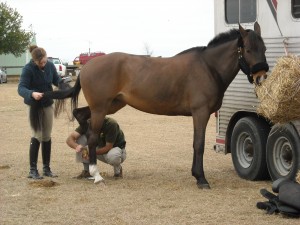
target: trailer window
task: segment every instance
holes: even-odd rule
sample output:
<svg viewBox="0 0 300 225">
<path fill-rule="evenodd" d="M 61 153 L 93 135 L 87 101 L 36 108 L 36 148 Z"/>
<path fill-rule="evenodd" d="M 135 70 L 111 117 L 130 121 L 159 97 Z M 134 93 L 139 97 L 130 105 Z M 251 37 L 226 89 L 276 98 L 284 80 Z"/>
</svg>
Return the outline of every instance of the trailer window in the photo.
<svg viewBox="0 0 300 225">
<path fill-rule="evenodd" d="M 242 23 L 248 23 L 255 22 L 256 20 L 257 13 L 256 8 L 256 1 L 258 0 L 225 0 L 225 18 L 227 23 L 230 24 L 235 24 L 239 22 Z"/>
<path fill-rule="evenodd" d="M 292 0 L 292 14 L 294 18 L 300 18 L 300 0 Z"/>
</svg>

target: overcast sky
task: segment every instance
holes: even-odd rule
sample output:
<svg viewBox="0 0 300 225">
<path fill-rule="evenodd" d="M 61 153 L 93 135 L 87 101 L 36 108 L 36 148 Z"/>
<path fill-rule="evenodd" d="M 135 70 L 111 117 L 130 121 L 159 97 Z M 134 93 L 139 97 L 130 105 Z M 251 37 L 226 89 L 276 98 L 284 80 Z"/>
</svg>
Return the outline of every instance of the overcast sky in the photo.
<svg viewBox="0 0 300 225">
<path fill-rule="evenodd" d="M 71 61 L 82 52 L 95 51 L 102 51 L 106 53 L 117 52 L 125 52 L 135 54 L 146 54 L 146 45 L 151 52 L 153 56 L 160 56 L 167 57 L 172 56 L 186 49 L 196 46 L 201 46 L 206 45 L 214 36 L 214 23 L 213 0 L 102 0 L 85 0 L 81 1 L 71 0 L 4 0 L 10 7 L 16 9 L 23 17 L 23 28 L 28 30 L 32 24 L 32 30 L 36 33 L 37 45 L 44 48 L 47 52 L 48 56 L 59 57 L 66 61 Z"/>
</svg>

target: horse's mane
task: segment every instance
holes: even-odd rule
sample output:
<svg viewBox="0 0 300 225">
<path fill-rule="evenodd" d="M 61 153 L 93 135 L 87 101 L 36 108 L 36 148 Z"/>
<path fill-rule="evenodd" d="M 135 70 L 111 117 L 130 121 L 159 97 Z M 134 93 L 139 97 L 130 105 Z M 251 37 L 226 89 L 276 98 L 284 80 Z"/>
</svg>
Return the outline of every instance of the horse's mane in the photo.
<svg viewBox="0 0 300 225">
<path fill-rule="evenodd" d="M 201 46 L 197 47 L 194 47 L 183 51 L 175 55 L 181 55 L 189 52 L 194 51 L 200 52 L 206 49 L 206 46 Z"/>
<path fill-rule="evenodd" d="M 216 46 L 232 40 L 234 40 L 239 37 L 240 33 L 238 29 L 232 29 L 226 32 L 221 33 L 216 36 L 208 43 L 207 47 L 206 46 L 196 47 L 191 48 L 183 51 L 177 54 L 178 55 L 184 54 L 192 51 L 201 52 L 205 50 L 208 47 L 214 47 Z"/>
<path fill-rule="evenodd" d="M 221 44 L 225 43 L 229 41 L 237 39 L 240 35 L 240 33 L 238 29 L 232 29 L 226 32 L 221 33 L 216 36 L 208 43 L 207 47 L 214 47 Z"/>
<path fill-rule="evenodd" d="M 229 41 L 234 40 L 240 37 L 240 33 L 238 29 L 232 29 L 228 31 L 223 33 L 221 33 L 219 34 L 209 42 L 207 47 L 214 47 L 221 44 L 225 43 Z M 258 36 L 255 32 L 251 32 L 251 30 L 247 29 L 248 34 L 249 42 L 252 48 L 253 48 L 257 47 L 256 43 L 259 42 L 263 42 L 263 40 L 259 34 Z"/>
<path fill-rule="evenodd" d="M 232 29 L 228 31 L 221 33 L 216 36 L 209 42 L 207 46 L 195 47 L 185 50 L 177 54 L 178 55 L 179 55 L 191 52 L 192 51 L 201 52 L 205 50 L 207 48 L 218 46 L 218 45 L 226 43 L 226 42 L 234 40 L 240 37 L 240 33 L 238 29 Z M 253 44 L 257 43 L 258 39 L 260 41 L 262 41 L 262 38 L 254 32 L 249 32 L 251 30 L 245 30 L 250 33 L 249 34 L 250 45 L 251 43 L 253 48 L 254 47 L 256 46 Z"/>
</svg>

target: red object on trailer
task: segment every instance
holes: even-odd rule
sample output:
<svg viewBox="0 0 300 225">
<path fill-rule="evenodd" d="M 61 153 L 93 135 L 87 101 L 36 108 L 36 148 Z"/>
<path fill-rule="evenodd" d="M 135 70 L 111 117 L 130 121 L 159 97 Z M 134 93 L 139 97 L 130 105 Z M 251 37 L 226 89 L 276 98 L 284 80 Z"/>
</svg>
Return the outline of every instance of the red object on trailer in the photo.
<svg viewBox="0 0 300 225">
<path fill-rule="evenodd" d="M 100 56 L 102 56 L 106 54 L 102 52 L 92 52 L 90 53 L 82 53 L 77 57 L 73 60 L 74 65 L 79 65 L 77 64 L 84 65 L 90 60 L 93 58 Z"/>
</svg>

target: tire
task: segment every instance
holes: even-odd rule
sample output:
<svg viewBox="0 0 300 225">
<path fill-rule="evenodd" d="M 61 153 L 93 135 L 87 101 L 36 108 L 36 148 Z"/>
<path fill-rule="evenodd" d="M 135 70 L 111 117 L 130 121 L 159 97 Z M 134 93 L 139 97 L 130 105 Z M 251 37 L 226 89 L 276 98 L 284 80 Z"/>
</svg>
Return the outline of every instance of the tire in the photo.
<svg viewBox="0 0 300 225">
<path fill-rule="evenodd" d="M 299 136 L 292 124 L 286 124 L 282 126 L 277 125 L 273 126 L 269 135 L 267 143 L 267 164 L 270 176 L 273 181 L 274 181 L 280 178 L 294 179 L 297 173 L 300 168 L 300 141 Z"/>
<path fill-rule="evenodd" d="M 268 171 L 266 163 L 266 147 L 267 139 L 270 129 L 269 125 L 264 121 L 256 118 L 250 117 L 246 117 L 239 120 L 236 124 L 233 130 L 231 141 L 231 154 L 234 167 L 238 175 L 242 178 L 249 180 L 261 180 L 268 179 L 269 177 Z"/>
</svg>

